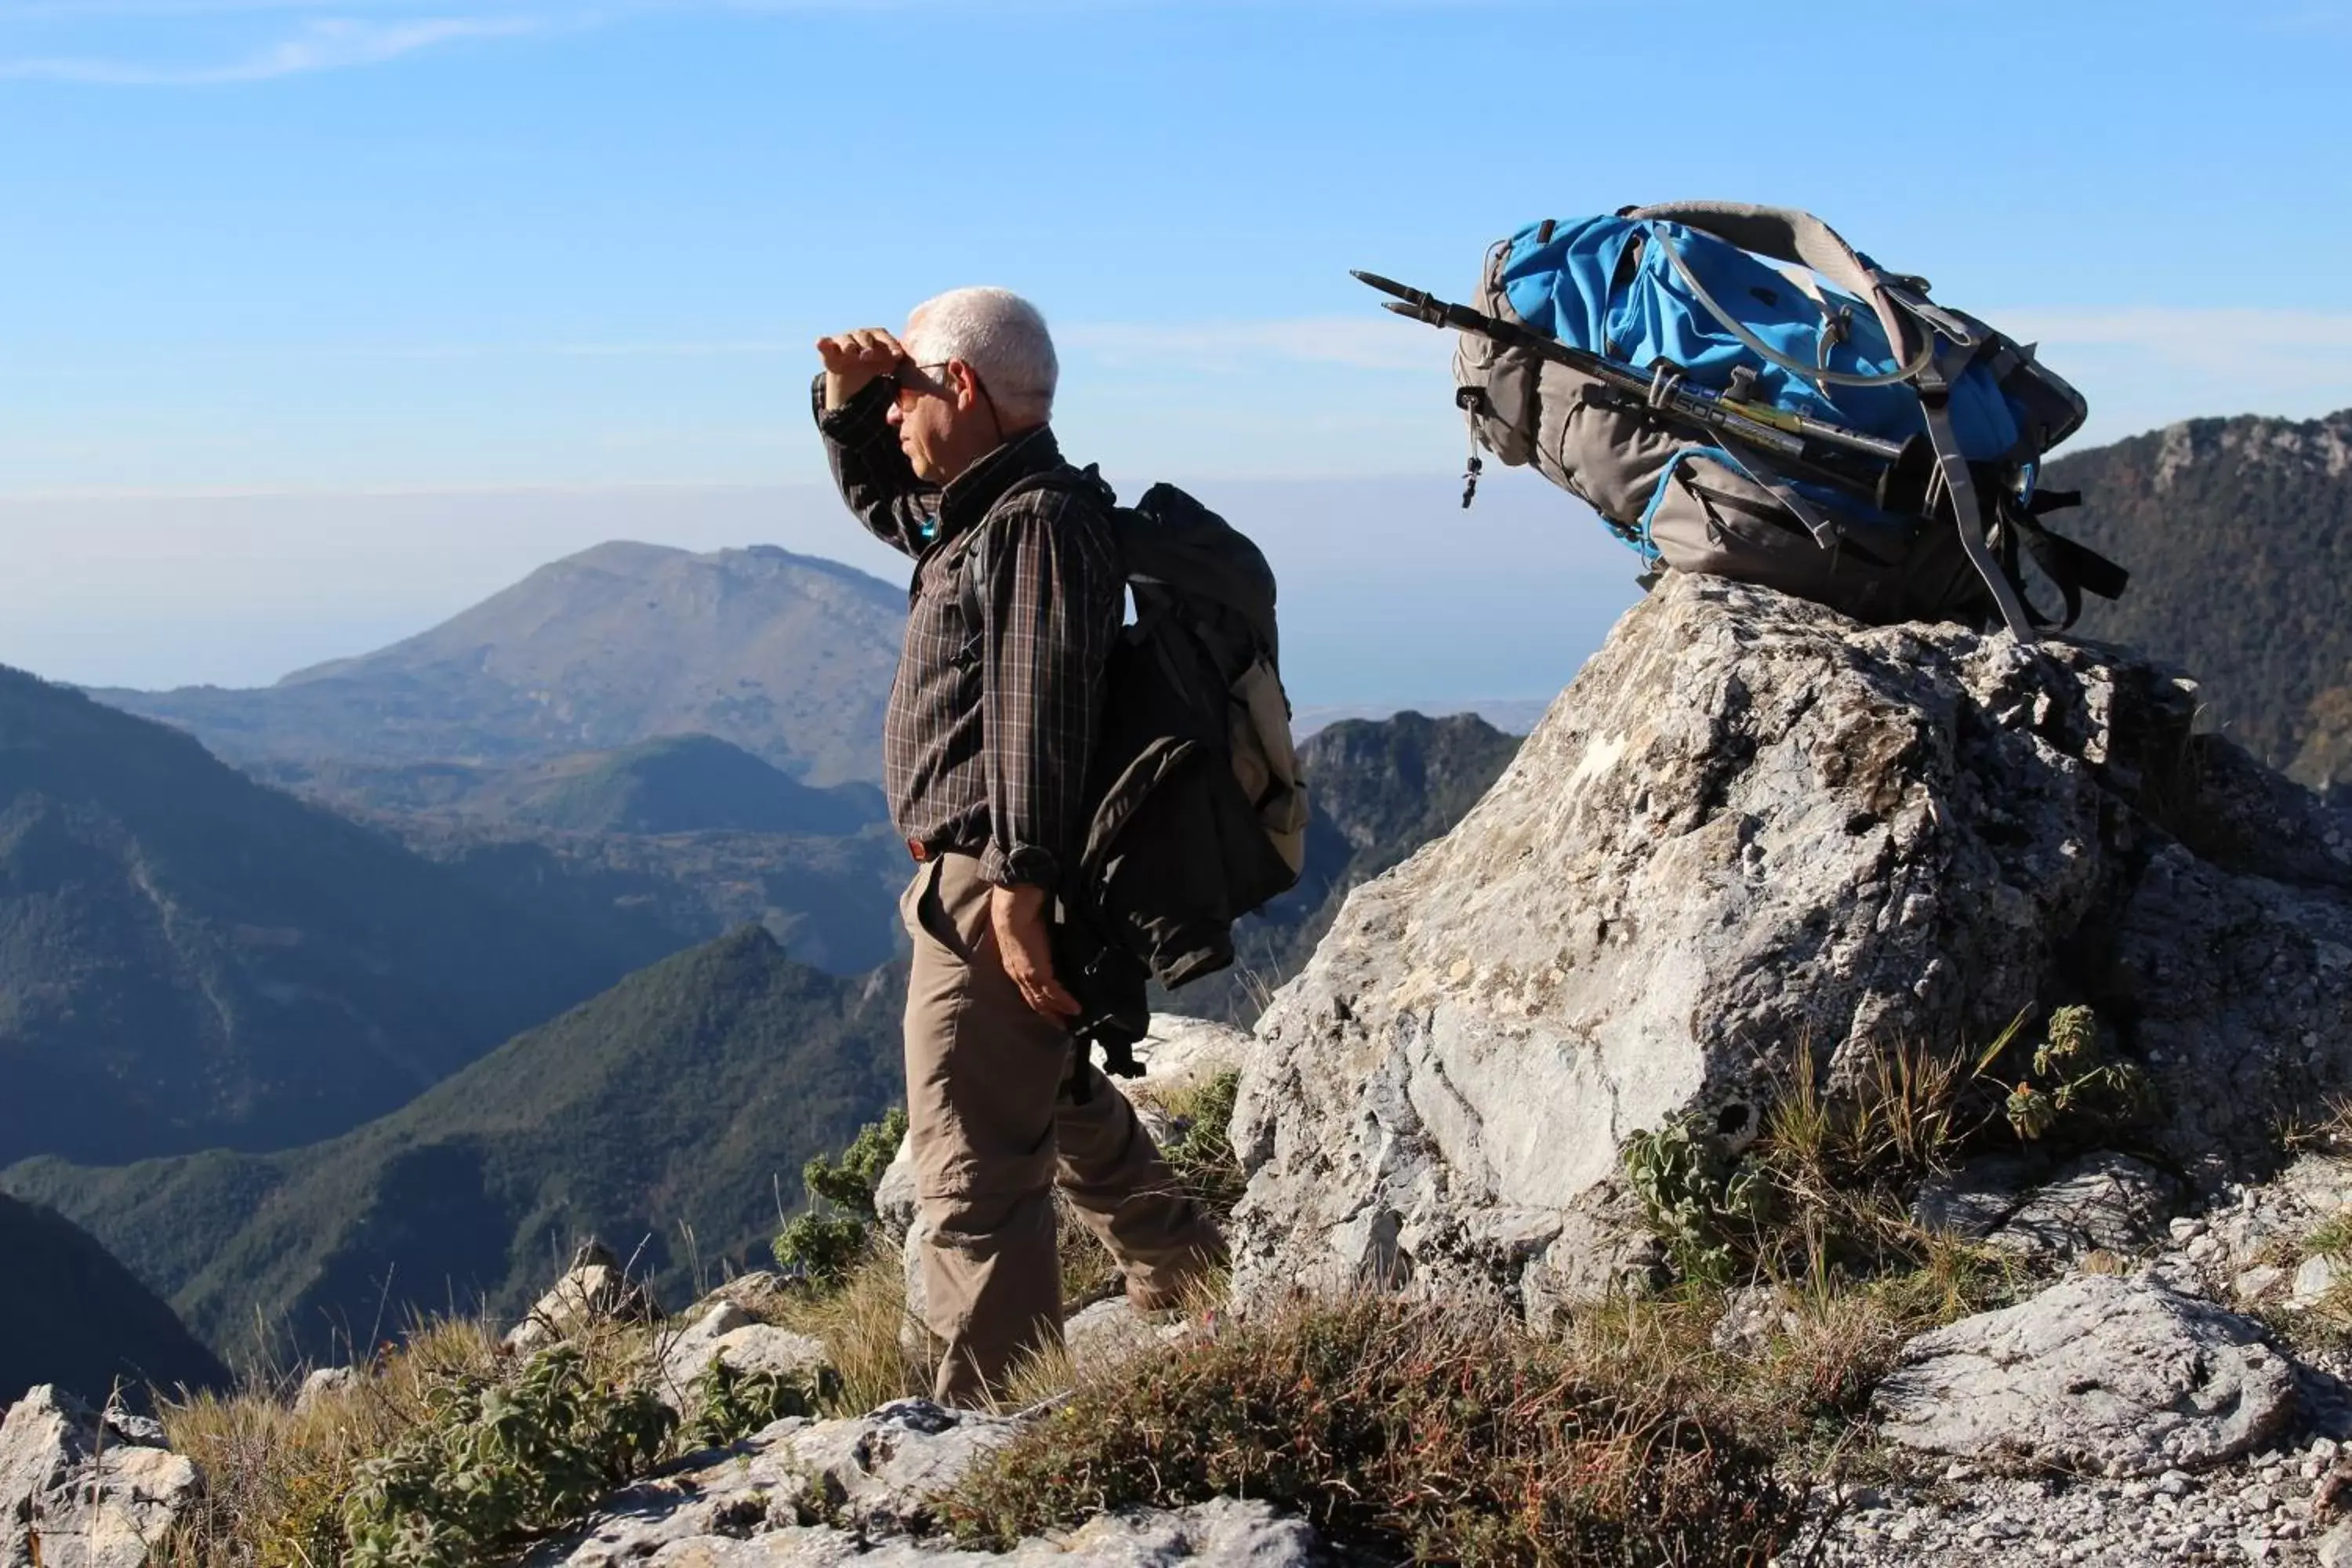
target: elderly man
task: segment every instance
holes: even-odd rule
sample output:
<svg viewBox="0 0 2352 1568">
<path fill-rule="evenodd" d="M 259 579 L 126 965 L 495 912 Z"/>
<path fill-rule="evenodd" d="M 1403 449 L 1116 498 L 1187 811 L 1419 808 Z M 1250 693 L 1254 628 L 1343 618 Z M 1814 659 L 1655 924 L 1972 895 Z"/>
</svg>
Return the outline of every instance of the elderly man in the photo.
<svg viewBox="0 0 2352 1568">
<path fill-rule="evenodd" d="M 1084 1093 L 1071 1094 L 1074 999 L 1055 977 L 1050 931 L 1054 889 L 1082 847 L 1106 658 L 1123 622 L 1125 584 L 1101 490 L 1064 462 L 1049 425 L 1058 363 L 1043 319 L 1028 302 L 1002 289 L 966 288 L 918 306 L 902 338 L 875 327 L 820 339 L 816 416 L 844 500 L 875 535 L 915 559 L 905 645 L 885 724 L 885 787 L 917 870 L 901 905 L 914 952 L 904 1027 L 911 1140 L 928 1237 L 922 1247 L 926 1319 L 945 1347 L 935 1392 L 943 1404 L 985 1405 L 1022 1356 L 1060 1342 L 1061 1308 L 1054 1184 L 1124 1268 L 1129 1300 L 1140 1311 L 1169 1307 L 1223 1251 L 1213 1221 L 1182 1194 L 1127 1100 L 1088 1063 Z"/>
</svg>

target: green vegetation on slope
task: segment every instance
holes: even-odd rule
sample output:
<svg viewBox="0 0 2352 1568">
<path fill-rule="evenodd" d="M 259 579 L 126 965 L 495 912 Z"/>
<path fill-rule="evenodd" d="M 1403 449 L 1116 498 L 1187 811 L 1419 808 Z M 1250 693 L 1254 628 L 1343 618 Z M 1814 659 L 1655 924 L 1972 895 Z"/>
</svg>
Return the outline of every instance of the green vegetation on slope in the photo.
<svg viewBox="0 0 2352 1568">
<path fill-rule="evenodd" d="M 514 816 L 524 822 L 576 832 L 660 834 L 718 830 L 783 834 L 838 835 L 854 832 L 886 816 L 880 791 L 870 784 L 850 784 L 822 790 L 804 785 L 743 749 L 709 735 L 677 735 L 547 764 L 525 775 L 514 791 Z"/>
<path fill-rule="evenodd" d="M 1496 730 L 1472 713 L 1433 719 L 1408 710 L 1383 721 L 1349 720 L 1318 731 L 1301 744 L 1299 754 L 1312 807 L 1304 874 L 1297 888 L 1235 928 L 1237 960 L 1233 969 L 1188 986 L 1168 1002 L 1174 1012 L 1248 1023 L 1270 992 L 1303 968 L 1351 889 L 1400 863 L 1423 845 L 1448 832 L 1488 790 L 1517 753 L 1522 738 Z"/>
<path fill-rule="evenodd" d="M 791 962 L 766 932 L 751 927 L 632 975 L 606 994 L 515 1039 L 394 1114 L 327 1143 L 265 1157 L 213 1153 L 100 1171 L 36 1161 L 5 1173 L 7 1189 L 53 1204 L 95 1232 L 218 1348 L 243 1353 L 257 1312 L 310 1355 L 336 1355 L 403 1321 L 407 1309 L 487 1308 L 518 1316 L 584 1236 L 602 1237 L 674 1304 L 690 1295 L 698 1268 L 710 1276 L 763 1255 L 782 1206 L 798 1205 L 798 1171 L 811 1153 L 838 1146 L 899 1094 L 898 990 L 893 970 L 852 981 Z"/>
<path fill-rule="evenodd" d="M 853 834 L 887 817 L 879 789 L 861 782 L 814 789 L 737 745 L 703 733 L 664 736 L 610 751 L 588 752 L 507 767 L 447 763 L 371 763 L 328 759 L 261 761 L 251 769 L 257 776 L 356 816 L 422 814 L 470 822 L 598 834 L 667 835 L 719 831 L 826 836 Z"/>
<path fill-rule="evenodd" d="M 2267 418 L 2199 419 L 2055 460 L 2042 481 L 2049 489 L 2083 490 L 2084 506 L 2052 521 L 2133 570 L 2133 585 L 2118 603 L 2090 600 L 2080 628 L 2087 636 L 2127 643 L 2179 664 L 2197 678 L 2212 715 L 2248 750 L 2315 784 L 2341 775 L 2352 745 L 2352 411 L 2299 424 Z"/>
<path fill-rule="evenodd" d="M 6 1407 L 35 1384 L 57 1384 L 96 1404 L 106 1399 L 118 1384 L 135 1395 L 146 1389 L 226 1387 L 228 1372 L 151 1292 L 92 1238 L 53 1210 L 0 1195 L 0 1407 Z"/>
<path fill-rule="evenodd" d="M 519 1030 L 594 992 L 652 954 L 614 925 L 568 924 L 529 903 L 495 898 L 379 834 L 257 784 L 216 760 L 190 737 L 14 670 L 0 669 L 0 1162 L 45 1152 L 89 1161 L 118 1161 L 218 1145 L 267 1150 L 331 1136 L 394 1108 Z"/>
</svg>

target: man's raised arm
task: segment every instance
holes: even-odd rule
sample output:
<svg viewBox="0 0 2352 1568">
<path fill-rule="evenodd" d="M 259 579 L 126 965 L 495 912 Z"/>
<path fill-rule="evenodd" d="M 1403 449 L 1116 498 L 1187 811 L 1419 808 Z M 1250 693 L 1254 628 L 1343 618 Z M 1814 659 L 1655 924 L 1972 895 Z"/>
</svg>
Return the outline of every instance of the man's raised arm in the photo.
<svg viewBox="0 0 2352 1568">
<path fill-rule="evenodd" d="M 911 557 L 919 555 L 935 531 L 939 490 L 918 479 L 888 418 L 896 395 L 891 376 L 907 356 L 898 339 L 885 329 L 869 328 L 823 338 L 815 344 L 824 366 L 812 386 L 813 412 L 825 445 L 833 477 L 845 503 L 874 535 Z"/>
</svg>

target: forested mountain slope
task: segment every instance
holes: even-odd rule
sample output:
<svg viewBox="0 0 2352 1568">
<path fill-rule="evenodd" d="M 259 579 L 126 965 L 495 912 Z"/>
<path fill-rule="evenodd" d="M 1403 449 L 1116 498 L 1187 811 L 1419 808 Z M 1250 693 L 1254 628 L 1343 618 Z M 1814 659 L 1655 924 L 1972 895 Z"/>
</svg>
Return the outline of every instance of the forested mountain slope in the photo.
<svg viewBox="0 0 2352 1568">
<path fill-rule="evenodd" d="M 309 1355 L 341 1355 L 409 1309 L 485 1303 L 499 1313 L 520 1312 L 585 1236 L 601 1237 L 675 1300 L 688 1294 L 695 1268 L 758 1260 L 783 1207 L 797 1207 L 802 1163 L 839 1145 L 900 1095 L 900 970 L 843 980 L 792 962 L 762 930 L 750 928 L 633 974 L 607 993 L 515 1039 L 394 1113 L 327 1143 L 264 1156 L 214 1152 L 97 1171 L 44 1159 L 0 1176 L 8 1191 L 56 1205 L 92 1231 L 224 1353 L 247 1355 L 257 1313 Z"/>
<path fill-rule="evenodd" d="M 2052 522 L 2132 569 L 2132 588 L 2120 602 L 2090 601 L 2080 629 L 2085 635 L 2128 644 L 2183 667 L 2199 679 L 2210 717 L 2252 751 L 2314 784 L 2346 776 L 2352 755 L 2352 410 L 2302 423 L 2252 416 L 2193 420 L 2053 461 L 2043 479 L 2048 489 L 2082 490 L 2084 509 L 2054 514 Z"/>
<path fill-rule="evenodd" d="M 57 1384 L 98 1405 L 120 1384 L 137 1401 L 146 1388 L 225 1387 L 229 1374 L 215 1356 L 194 1338 L 173 1313 L 92 1238 L 51 1209 L 0 1195 L 0 1408 L 37 1384 Z"/>
<path fill-rule="evenodd" d="M 225 1145 L 264 1150 L 329 1137 L 394 1109 L 523 1027 L 551 1016 L 658 953 L 622 918 L 584 921 L 491 895 L 382 835 L 256 783 L 215 759 L 189 736 L 16 671 L 0 669 L 0 1161 L 44 1152 L 98 1162 Z"/>
</svg>

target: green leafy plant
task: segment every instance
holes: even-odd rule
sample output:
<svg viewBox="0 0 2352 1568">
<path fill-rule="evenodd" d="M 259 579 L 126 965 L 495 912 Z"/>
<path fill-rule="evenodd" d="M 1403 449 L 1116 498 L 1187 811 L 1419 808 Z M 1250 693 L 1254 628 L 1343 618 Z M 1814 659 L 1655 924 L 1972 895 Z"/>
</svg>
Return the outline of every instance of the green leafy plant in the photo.
<svg viewBox="0 0 2352 1568">
<path fill-rule="evenodd" d="M 894 1107 L 881 1121 L 862 1128 L 847 1150 L 836 1156 L 817 1155 L 803 1165 L 803 1184 L 812 1206 L 786 1222 L 771 1248 L 781 1268 L 815 1289 L 837 1289 L 866 1251 L 876 1214 L 875 1189 L 896 1153 L 908 1126 L 905 1110 Z"/>
<path fill-rule="evenodd" d="M 351 1568 L 468 1568 L 534 1533 L 577 1522 L 609 1491 L 651 1466 L 672 1436 L 677 1418 L 638 1377 L 625 1379 L 595 1371 L 580 1347 L 568 1343 L 552 1346 L 502 1376 L 463 1375 L 426 1388 L 421 1419 L 384 1453 L 362 1464 L 344 1511 Z"/>
<path fill-rule="evenodd" d="M 1685 1117 L 1629 1138 L 1622 1156 L 1627 1180 L 1642 1204 L 1649 1227 L 1664 1242 L 1675 1271 L 1685 1280 L 1719 1284 L 1728 1279 L 1735 1267 L 1734 1237 L 1741 1228 L 1751 1228 L 1763 1217 L 1769 1194 L 1755 1166 L 1738 1164 L 1696 1117 Z"/>
<path fill-rule="evenodd" d="M 730 1365 L 723 1357 L 715 1357 L 691 1386 L 695 1412 L 685 1429 L 699 1445 L 714 1447 L 731 1443 L 763 1429 L 780 1418 L 815 1415 L 823 1391 L 816 1382 L 771 1369 L 742 1370 Z"/>
<path fill-rule="evenodd" d="M 2031 1074 L 2013 1086 L 2004 1104 L 2004 1115 L 2016 1136 L 2030 1142 L 2051 1136 L 2070 1124 L 2108 1127 L 2142 1119 L 2154 1103 L 2153 1087 L 2138 1065 L 2108 1056 L 2103 1048 L 2095 1016 L 2089 1006 L 2072 1005 L 2054 1009 L 2031 1062 Z"/>
</svg>

